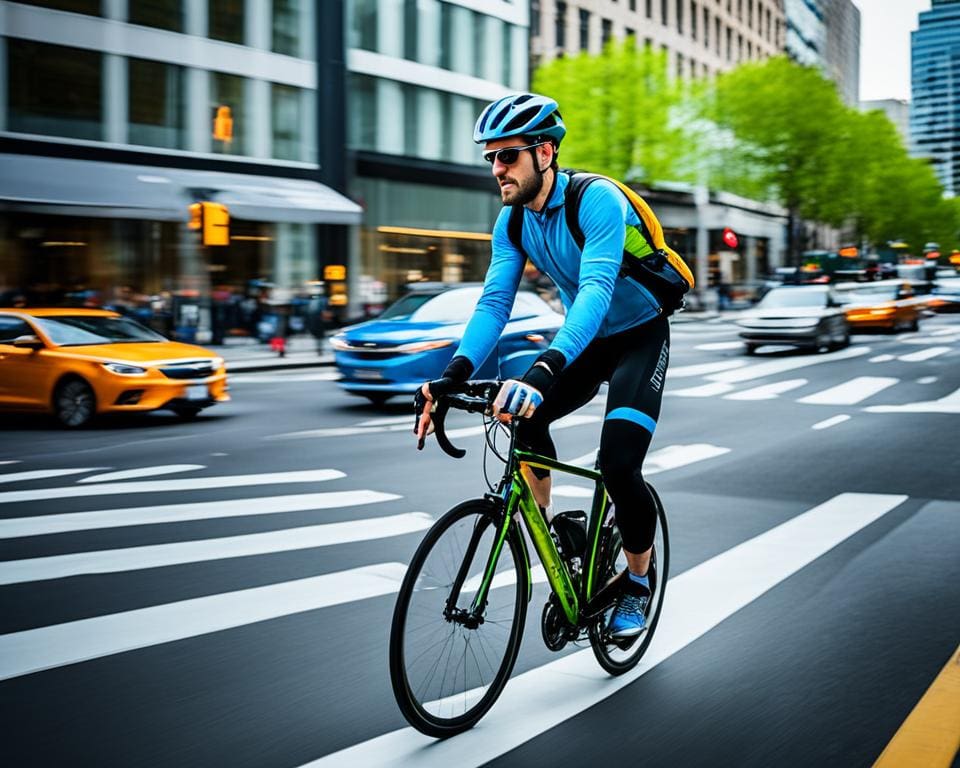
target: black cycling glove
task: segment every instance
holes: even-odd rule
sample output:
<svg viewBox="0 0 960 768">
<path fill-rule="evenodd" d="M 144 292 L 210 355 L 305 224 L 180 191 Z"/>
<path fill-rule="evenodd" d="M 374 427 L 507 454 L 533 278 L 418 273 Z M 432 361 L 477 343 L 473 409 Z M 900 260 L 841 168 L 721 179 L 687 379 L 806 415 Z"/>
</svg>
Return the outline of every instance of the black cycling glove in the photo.
<svg viewBox="0 0 960 768">
<path fill-rule="evenodd" d="M 537 389 L 541 394 L 545 396 L 553 384 L 556 378 L 565 366 L 566 360 L 562 353 L 553 349 L 548 349 L 540 355 L 528 371 L 524 374 L 521 381 Z"/>
</svg>

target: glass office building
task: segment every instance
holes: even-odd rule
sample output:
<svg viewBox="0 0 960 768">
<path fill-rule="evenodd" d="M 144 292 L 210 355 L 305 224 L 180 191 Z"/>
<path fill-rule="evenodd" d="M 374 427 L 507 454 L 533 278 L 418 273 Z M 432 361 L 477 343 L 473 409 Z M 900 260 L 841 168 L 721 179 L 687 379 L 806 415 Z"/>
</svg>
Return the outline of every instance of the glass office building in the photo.
<svg viewBox="0 0 960 768">
<path fill-rule="evenodd" d="M 359 280 L 353 288 L 362 307 L 374 311 L 385 293 L 392 298 L 402 293 L 406 284 L 423 280 L 461 281 L 482 279 L 490 260 L 490 231 L 501 206 L 497 187 L 471 138 L 477 115 L 489 101 L 529 87 L 528 58 L 528 3 L 497 0 L 349 0 L 347 25 L 348 105 L 347 141 L 354 157 L 354 172 L 350 185 L 351 196 L 366 208 L 360 237 Z"/>
<path fill-rule="evenodd" d="M 41 2 L 0 2 L 0 161 L 6 171 L 0 175 L 0 298 L 17 291 L 36 303 L 73 302 L 132 305 L 147 315 L 152 307 L 171 316 L 188 296 L 201 308 L 213 293 L 248 299 L 270 287 L 276 295 L 290 295 L 321 275 L 323 263 L 342 260 L 342 254 L 318 253 L 318 228 L 359 223 L 361 208 L 319 182 L 318 145 L 317 7 L 314 0 L 45 0 Z M 189 204 L 202 200 L 224 203 L 232 214 L 229 246 L 201 247 L 198 235 L 187 227 Z"/>
<path fill-rule="evenodd" d="M 932 9 L 919 14 L 919 28 L 911 33 L 912 63 L 912 97 L 910 111 L 911 150 L 913 154 L 930 160 L 948 195 L 955 196 L 960 193 L 960 0 L 933 0 Z"/>
</svg>

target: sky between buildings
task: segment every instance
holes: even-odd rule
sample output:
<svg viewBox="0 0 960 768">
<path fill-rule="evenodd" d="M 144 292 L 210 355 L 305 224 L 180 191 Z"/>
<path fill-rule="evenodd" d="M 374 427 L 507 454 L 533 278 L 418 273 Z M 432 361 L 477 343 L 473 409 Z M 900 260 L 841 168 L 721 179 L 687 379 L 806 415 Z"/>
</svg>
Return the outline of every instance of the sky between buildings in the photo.
<svg viewBox="0 0 960 768">
<path fill-rule="evenodd" d="M 931 8 L 931 0 L 852 0 L 861 12 L 860 97 L 862 101 L 893 98 L 910 100 L 910 32 L 918 29 L 918 14 Z"/>
</svg>

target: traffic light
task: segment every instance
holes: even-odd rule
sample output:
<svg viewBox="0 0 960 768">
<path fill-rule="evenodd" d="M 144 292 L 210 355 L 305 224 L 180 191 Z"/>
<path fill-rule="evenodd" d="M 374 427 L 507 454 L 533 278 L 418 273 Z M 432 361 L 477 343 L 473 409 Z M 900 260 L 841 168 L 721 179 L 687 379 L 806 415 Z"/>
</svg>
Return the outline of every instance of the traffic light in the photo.
<svg viewBox="0 0 960 768">
<path fill-rule="evenodd" d="M 233 123 L 231 109 L 229 106 L 218 106 L 214 120 L 213 138 L 228 143 L 232 141 L 233 129 Z"/>
<path fill-rule="evenodd" d="M 230 244 L 229 223 L 229 210 L 224 204 L 210 202 L 199 202 L 189 205 L 190 218 L 188 224 L 188 229 L 201 231 L 201 241 L 204 246 L 226 246 Z"/>
</svg>

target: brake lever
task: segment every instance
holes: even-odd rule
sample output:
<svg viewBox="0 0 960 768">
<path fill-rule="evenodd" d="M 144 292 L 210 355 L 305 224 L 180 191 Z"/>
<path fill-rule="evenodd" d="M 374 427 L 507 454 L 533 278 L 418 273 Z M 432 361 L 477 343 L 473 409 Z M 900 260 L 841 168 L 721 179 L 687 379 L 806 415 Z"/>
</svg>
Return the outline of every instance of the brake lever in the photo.
<svg viewBox="0 0 960 768">
<path fill-rule="evenodd" d="M 423 410 L 427 400 L 420 389 L 415 392 L 414 401 L 415 419 L 414 430 L 414 434 L 418 434 Z M 422 450 L 424 446 L 426 435 L 418 437 L 417 449 Z"/>
</svg>

